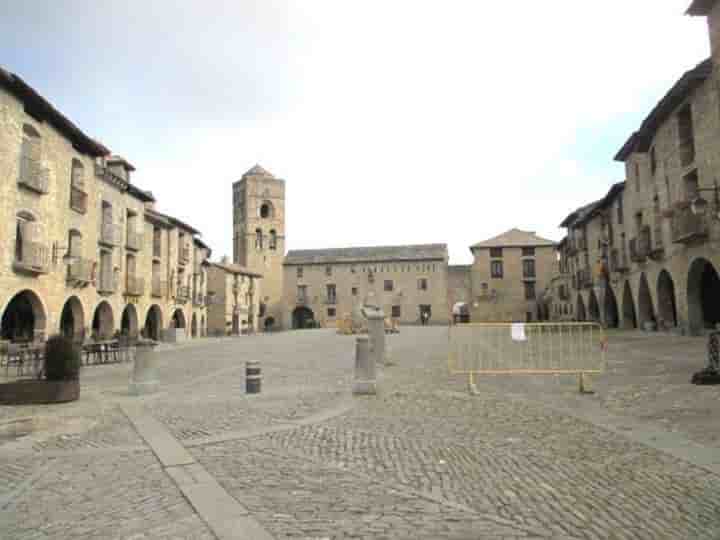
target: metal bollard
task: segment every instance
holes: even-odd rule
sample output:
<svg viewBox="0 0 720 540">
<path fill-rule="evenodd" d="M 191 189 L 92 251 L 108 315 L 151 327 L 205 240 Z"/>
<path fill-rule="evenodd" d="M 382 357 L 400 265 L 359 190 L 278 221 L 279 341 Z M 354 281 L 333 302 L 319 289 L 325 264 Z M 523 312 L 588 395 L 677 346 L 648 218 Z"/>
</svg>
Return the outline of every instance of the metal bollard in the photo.
<svg viewBox="0 0 720 540">
<path fill-rule="evenodd" d="M 251 394 L 260 393 L 261 389 L 261 370 L 259 361 L 246 361 L 246 393 Z"/>
<path fill-rule="evenodd" d="M 355 372 L 353 388 L 353 394 L 364 395 L 372 395 L 376 394 L 376 388 L 375 357 L 370 353 L 369 338 L 366 336 L 357 336 L 356 341 Z"/>
</svg>

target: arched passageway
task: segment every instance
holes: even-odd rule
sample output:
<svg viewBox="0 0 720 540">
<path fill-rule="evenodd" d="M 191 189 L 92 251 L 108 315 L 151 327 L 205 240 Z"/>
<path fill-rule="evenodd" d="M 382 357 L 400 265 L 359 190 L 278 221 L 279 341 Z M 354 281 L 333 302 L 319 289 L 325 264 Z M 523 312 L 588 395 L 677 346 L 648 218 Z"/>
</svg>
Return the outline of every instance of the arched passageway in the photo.
<svg viewBox="0 0 720 540">
<path fill-rule="evenodd" d="M 203 315 L 201 316 L 200 335 L 205 338 L 207 332 L 206 325 L 205 316 Z"/>
<path fill-rule="evenodd" d="M 589 294 L 588 307 L 589 320 L 593 322 L 599 322 L 601 321 L 599 304 L 596 296 L 594 290 L 591 289 Z"/>
<path fill-rule="evenodd" d="M 637 320 L 635 307 L 631 289 L 629 282 L 626 280 L 624 287 L 622 304 L 623 316 L 622 325 L 624 329 L 637 329 Z"/>
<path fill-rule="evenodd" d="M 133 338 L 137 338 L 138 334 L 138 328 L 139 324 L 138 319 L 137 312 L 134 305 L 128 304 L 123 311 L 121 322 L 121 333 L 125 336 Z"/>
<path fill-rule="evenodd" d="M 84 318 L 84 313 L 82 305 L 80 301 L 76 296 L 71 296 L 65 303 L 61 313 L 60 324 L 60 333 L 67 338 L 75 342 L 81 342 L 85 339 Z"/>
<path fill-rule="evenodd" d="M 162 313 L 158 305 L 152 305 L 148 311 L 145 322 L 144 329 L 144 336 L 149 339 L 160 341 L 162 337 L 161 333 L 162 331 Z"/>
<path fill-rule="evenodd" d="M 45 310 L 38 296 L 32 290 L 24 290 L 15 295 L 7 305 L 3 313 L 0 332 L 2 339 L 13 341 L 31 341 L 45 338 L 46 320 Z"/>
<path fill-rule="evenodd" d="M 93 336 L 102 339 L 108 339 L 112 337 L 114 332 L 114 318 L 112 308 L 108 302 L 103 301 L 96 307 L 93 318 L 92 327 Z"/>
<path fill-rule="evenodd" d="M 186 328 L 186 321 L 185 316 L 182 309 L 178 308 L 173 312 L 172 319 L 172 328 Z"/>
<path fill-rule="evenodd" d="M 195 313 L 193 313 L 191 321 L 191 336 L 194 338 L 198 337 L 198 328 L 197 317 Z"/>
<path fill-rule="evenodd" d="M 646 276 L 643 272 L 640 278 L 638 297 L 638 322 L 641 329 L 645 329 L 646 323 L 655 323 L 656 321 L 654 309 Z"/>
<path fill-rule="evenodd" d="M 619 315 L 617 301 L 612 287 L 608 284 L 605 289 L 604 300 L 604 312 L 605 326 L 608 328 L 618 328 L 619 324 Z"/>
<path fill-rule="evenodd" d="M 577 307 L 576 312 L 577 320 L 581 322 L 586 321 L 587 317 L 584 302 L 581 294 L 578 294 L 577 301 Z"/>
<path fill-rule="evenodd" d="M 312 310 L 305 306 L 300 306 L 295 308 L 293 312 L 293 329 L 301 329 L 308 328 L 314 321 L 314 315 Z"/>
<path fill-rule="evenodd" d="M 666 270 L 662 270 L 658 277 L 657 289 L 658 307 L 658 329 L 669 329 L 677 326 L 677 315 L 674 283 L 670 273 Z"/>
<path fill-rule="evenodd" d="M 705 329 L 714 328 L 720 321 L 720 278 L 712 263 L 705 259 L 699 258 L 692 262 L 688 275 L 688 289 L 687 293 L 690 333 L 697 336 Z"/>
</svg>

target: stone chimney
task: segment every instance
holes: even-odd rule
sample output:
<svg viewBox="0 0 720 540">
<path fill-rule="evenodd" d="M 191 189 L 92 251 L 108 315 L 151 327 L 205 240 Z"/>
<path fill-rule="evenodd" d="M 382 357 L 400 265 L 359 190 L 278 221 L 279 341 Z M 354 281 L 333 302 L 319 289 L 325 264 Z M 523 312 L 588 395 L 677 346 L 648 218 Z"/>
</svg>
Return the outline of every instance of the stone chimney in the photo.
<svg viewBox="0 0 720 540">
<path fill-rule="evenodd" d="M 135 167 L 122 157 L 118 155 L 113 155 L 106 159 L 107 168 L 114 174 L 127 182 L 130 182 L 130 173 L 136 170 Z"/>
<path fill-rule="evenodd" d="M 707 17 L 711 50 L 713 62 L 717 69 L 720 64 L 720 0 L 693 0 L 686 13 L 693 16 L 703 16 Z"/>
</svg>

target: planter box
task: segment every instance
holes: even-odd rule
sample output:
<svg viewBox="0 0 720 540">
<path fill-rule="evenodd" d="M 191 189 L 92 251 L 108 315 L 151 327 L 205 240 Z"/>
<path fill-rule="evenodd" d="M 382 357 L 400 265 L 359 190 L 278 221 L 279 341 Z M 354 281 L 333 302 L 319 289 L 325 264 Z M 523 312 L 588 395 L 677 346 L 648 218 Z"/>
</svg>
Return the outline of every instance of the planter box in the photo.
<svg viewBox="0 0 720 540">
<path fill-rule="evenodd" d="M 34 380 L 21 380 L 0 384 L 0 404 L 11 405 L 60 403 L 72 401 L 79 399 L 80 389 L 79 380 L 56 381 Z"/>
</svg>

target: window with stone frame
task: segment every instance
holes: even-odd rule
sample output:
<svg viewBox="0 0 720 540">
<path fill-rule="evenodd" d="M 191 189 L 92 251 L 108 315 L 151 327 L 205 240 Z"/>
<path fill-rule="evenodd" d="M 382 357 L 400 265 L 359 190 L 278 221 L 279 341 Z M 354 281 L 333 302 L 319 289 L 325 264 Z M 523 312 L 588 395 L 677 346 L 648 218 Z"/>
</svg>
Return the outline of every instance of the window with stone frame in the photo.
<svg viewBox="0 0 720 540">
<path fill-rule="evenodd" d="M 332 276 L 332 266 L 328 265 L 325 268 L 325 275 L 329 277 L 330 276 Z"/>
<path fill-rule="evenodd" d="M 269 239 L 268 246 L 270 250 L 276 250 L 277 248 L 277 234 L 276 232 L 273 228 L 269 233 Z"/>
<path fill-rule="evenodd" d="M 522 247 L 521 250 L 521 256 L 523 257 L 527 257 L 534 256 L 535 254 L 535 248 L 533 247 Z"/>
<path fill-rule="evenodd" d="M 490 270 L 491 278 L 496 279 L 503 279 L 503 261 L 491 261 L 490 266 Z"/>
<path fill-rule="evenodd" d="M 535 263 L 535 259 L 526 259 L 522 261 L 523 273 L 523 278 L 536 278 Z"/>
<path fill-rule="evenodd" d="M 401 316 L 401 306 L 399 305 L 393 305 L 391 309 L 391 314 L 392 318 L 400 318 Z"/>
<path fill-rule="evenodd" d="M 336 308 L 330 307 L 328 308 L 327 309 L 327 316 L 330 318 L 335 318 L 336 316 Z"/>
<path fill-rule="evenodd" d="M 298 279 L 303 278 L 304 271 L 303 267 L 299 266 L 298 265 L 296 272 L 297 277 Z"/>
<path fill-rule="evenodd" d="M 536 297 L 535 286 L 535 282 L 530 281 L 532 282 L 524 282 L 524 286 L 525 298 L 527 300 L 534 300 Z"/>
<path fill-rule="evenodd" d="M 428 290 L 428 282 L 427 278 L 419 278 L 418 281 L 418 290 L 420 290 L 424 291 Z"/>
<path fill-rule="evenodd" d="M 351 295 L 353 296 L 357 296 L 358 294 L 358 288 L 356 287 L 352 287 L 351 290 Z"/>
<path fill-rule="evenodd" d="M 393 291 L 394 289 L 394 284 L 393 280 L 384 280 L 384 291 L 389 292 Z"/>
<path fill-rule="evenodd" d="M 503 248 L 501 247 L 494 247 L 490 248 L 490 257 L 493 258 L 502 258 L 503 254 Z"/>
</svg>

